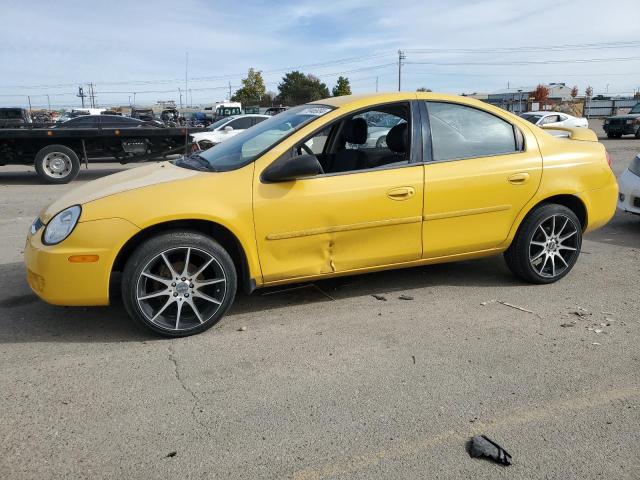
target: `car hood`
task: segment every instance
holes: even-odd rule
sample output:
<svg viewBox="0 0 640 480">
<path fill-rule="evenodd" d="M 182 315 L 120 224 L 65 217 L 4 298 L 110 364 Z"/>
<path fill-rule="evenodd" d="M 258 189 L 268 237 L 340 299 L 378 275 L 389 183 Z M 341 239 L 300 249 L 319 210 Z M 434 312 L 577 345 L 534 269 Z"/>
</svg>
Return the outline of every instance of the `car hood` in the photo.
<svg viewBox="0 0 640 480">
<path fill-rule="evenodd" d="M 43 210 L 40 215 L 40 219 L 46 224 L 55 215 L 61 211 L 73 205 L 81 205 L 108 196 L 153 185 L 186 179 L 202 174 L 202 172 L 175 166 L 169 162 L 160 162 L 131 169 L 104 177 L 87 183 L 72 190 L 61 197 Z"/>
</svg>

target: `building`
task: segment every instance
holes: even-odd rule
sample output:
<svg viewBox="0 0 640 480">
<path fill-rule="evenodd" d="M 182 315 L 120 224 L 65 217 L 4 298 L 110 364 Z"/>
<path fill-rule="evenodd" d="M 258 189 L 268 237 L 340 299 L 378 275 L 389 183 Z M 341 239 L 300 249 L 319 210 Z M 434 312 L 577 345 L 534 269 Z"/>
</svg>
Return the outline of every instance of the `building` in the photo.
<svg viewBox="0 0 640 480">
<path fill-rule="evenodd" d="M 489 93 L 486 101 L 491 104 L 512 112 L 518 114 L 532 109 L 536 110 L 540 109 L 540 105 L 536 107 L 533 99 L 534 92 L 537 86 L 527 86 L 516 88 L 508 88 Z M 542 84 L 549 90 L 549 94 L 548 98 L 549 106 L 571 100 L 571 87 L 566 86 L 564 82 L 556 83 Z"/>
</svg>

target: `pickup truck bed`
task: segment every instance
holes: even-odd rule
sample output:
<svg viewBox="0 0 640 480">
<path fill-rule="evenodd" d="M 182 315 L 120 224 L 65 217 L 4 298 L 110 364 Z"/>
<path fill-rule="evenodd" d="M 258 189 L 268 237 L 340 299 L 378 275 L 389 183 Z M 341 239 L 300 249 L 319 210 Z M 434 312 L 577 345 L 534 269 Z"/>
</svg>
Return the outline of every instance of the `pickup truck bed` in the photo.
<svg viewBox="0 0 640 480">
<path fill-rule="evenodd" d="M 141 127 L 131 128 L 38 128 L 0 129 L 0 165 L 34 165 L 39 176 L 45 183 L 68 183 L 77 176 L 81 161 L 88 165 L 90 159 L 109 157 L 125 163 L 155 159 L 171 154 L 189 152 L 188 134 L 201 129 Z"/>
</svg>

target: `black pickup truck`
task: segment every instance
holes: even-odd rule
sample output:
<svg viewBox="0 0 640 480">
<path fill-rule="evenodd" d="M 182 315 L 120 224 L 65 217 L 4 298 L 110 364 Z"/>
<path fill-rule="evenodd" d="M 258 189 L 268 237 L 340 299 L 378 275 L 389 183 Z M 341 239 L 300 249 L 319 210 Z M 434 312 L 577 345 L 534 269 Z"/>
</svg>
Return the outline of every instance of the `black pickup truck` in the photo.
<svg viewBox="0 0 640 480">
<path fill-rule="evenodd" d="M 608 138 L 619 138 L 627 134 L 633 134 L 636 138 L 640 139 L 640 103 L 638 103 L 630 110 L 628 114 L 613 116 L 605 118 L 603 128 L 607 134 Z"/>
<path fill-rule="evenodd" d="M 69 125 L 62 124 L 51 128 L 0 129 L 0 165 L 34 165 L 37 173 L 44 182 L 59 184 L 71 182 L 77 175 L 82 161 L 88 166 L 89 159 L 116 160 L 123 164 L 160 158 L 172 154 L 181 154 L 190 151 L 188 136 L 194 129 L 160 127 L 139 120 L 127 119 L 135 123 L 116 123 L 107 115 L 85 116 L 87 124 Z"/>
</svg>

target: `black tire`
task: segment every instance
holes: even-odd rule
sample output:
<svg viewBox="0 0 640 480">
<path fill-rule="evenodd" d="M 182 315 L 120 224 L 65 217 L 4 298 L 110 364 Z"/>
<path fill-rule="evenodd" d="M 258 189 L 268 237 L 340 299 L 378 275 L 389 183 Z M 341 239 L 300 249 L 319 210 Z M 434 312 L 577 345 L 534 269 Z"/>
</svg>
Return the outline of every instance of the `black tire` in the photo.
<svg viewBox="0 0 640 480">
<path fill-rule="evenodd" d="M 607 132 L 607 137 L 610 139 L 615 138 L 615 134 L 614 134 L 610 132 L 608 134 Z"/>
<path fill-rule="evenodd" d="M 183 337 L 203 332 L 217 323 L 233 303 L 237 286 L 237 275 L 233 261 L 225 249 L 212 238 L 195 231 L 171 231 L 151 238 L 139 246 L 127 261 L 122 278 L 122 296 L 124 305 L 128 313 L 136 322 L 158 334 L 167 337 Z M 183 269 L 188 257 L 189 268 Z M 212 284 L 201 286 L 196 284 L 208 282 Z M 224 278 L 224 284 L 214 278 Z M 207 281 L 205 274 L 214 277 Z M 180 274 L 175 279 L 171 272 Z M 202 267 L 203 273 L 197 272 Z M 156 295 L 156 289 L 161 293 Z"/>
<path fill-rule="evenodd" d="M 51 145 L 41 149 L 35 156 L 35 168 L 38 175 L 43 182 L 53 184 L 65 184 L 71 182 L 78 175 L 80 168 L 80 160 L 73 150 L 63 145 Z M 59 168 L 52 167 L 52 162 L 57 162 L 56 165 L 64 165 Z"/>
<path fill-rule="evenodd" d="M 544 204 L 535 208 L 524 220 L 520 226 L 509 248 L 504 255 L 507 265 L 514 275 L 528 282 L 538 284 L 547 284 L 555 282 L 567 275 L 575 264 L 579 256 L 582 238 L 582 225 L 574 212 L 564 206 L 556 204 Z M 550 232 L 554 217 L 556 222 L 560 220 L 554 230 Z M 562 238 L 575 230 L 576 232 L 563 241 Z M 552 259 L 552 264 L 547 265 L 548 258 Z M 556 259 L 560 266 L 556 269 Z M 562 228 L 561 234 L 556 233 Z M 544 242 L 545 246 L 537 245 Z M 566 218 L 567 222 L 562 226 Z"/>
<path fill-rule="evenodd" d="M 635 137 L 636 139 L 640 139 L 640 128 L 639 126 L 635 133 Z"/>
</svg>

